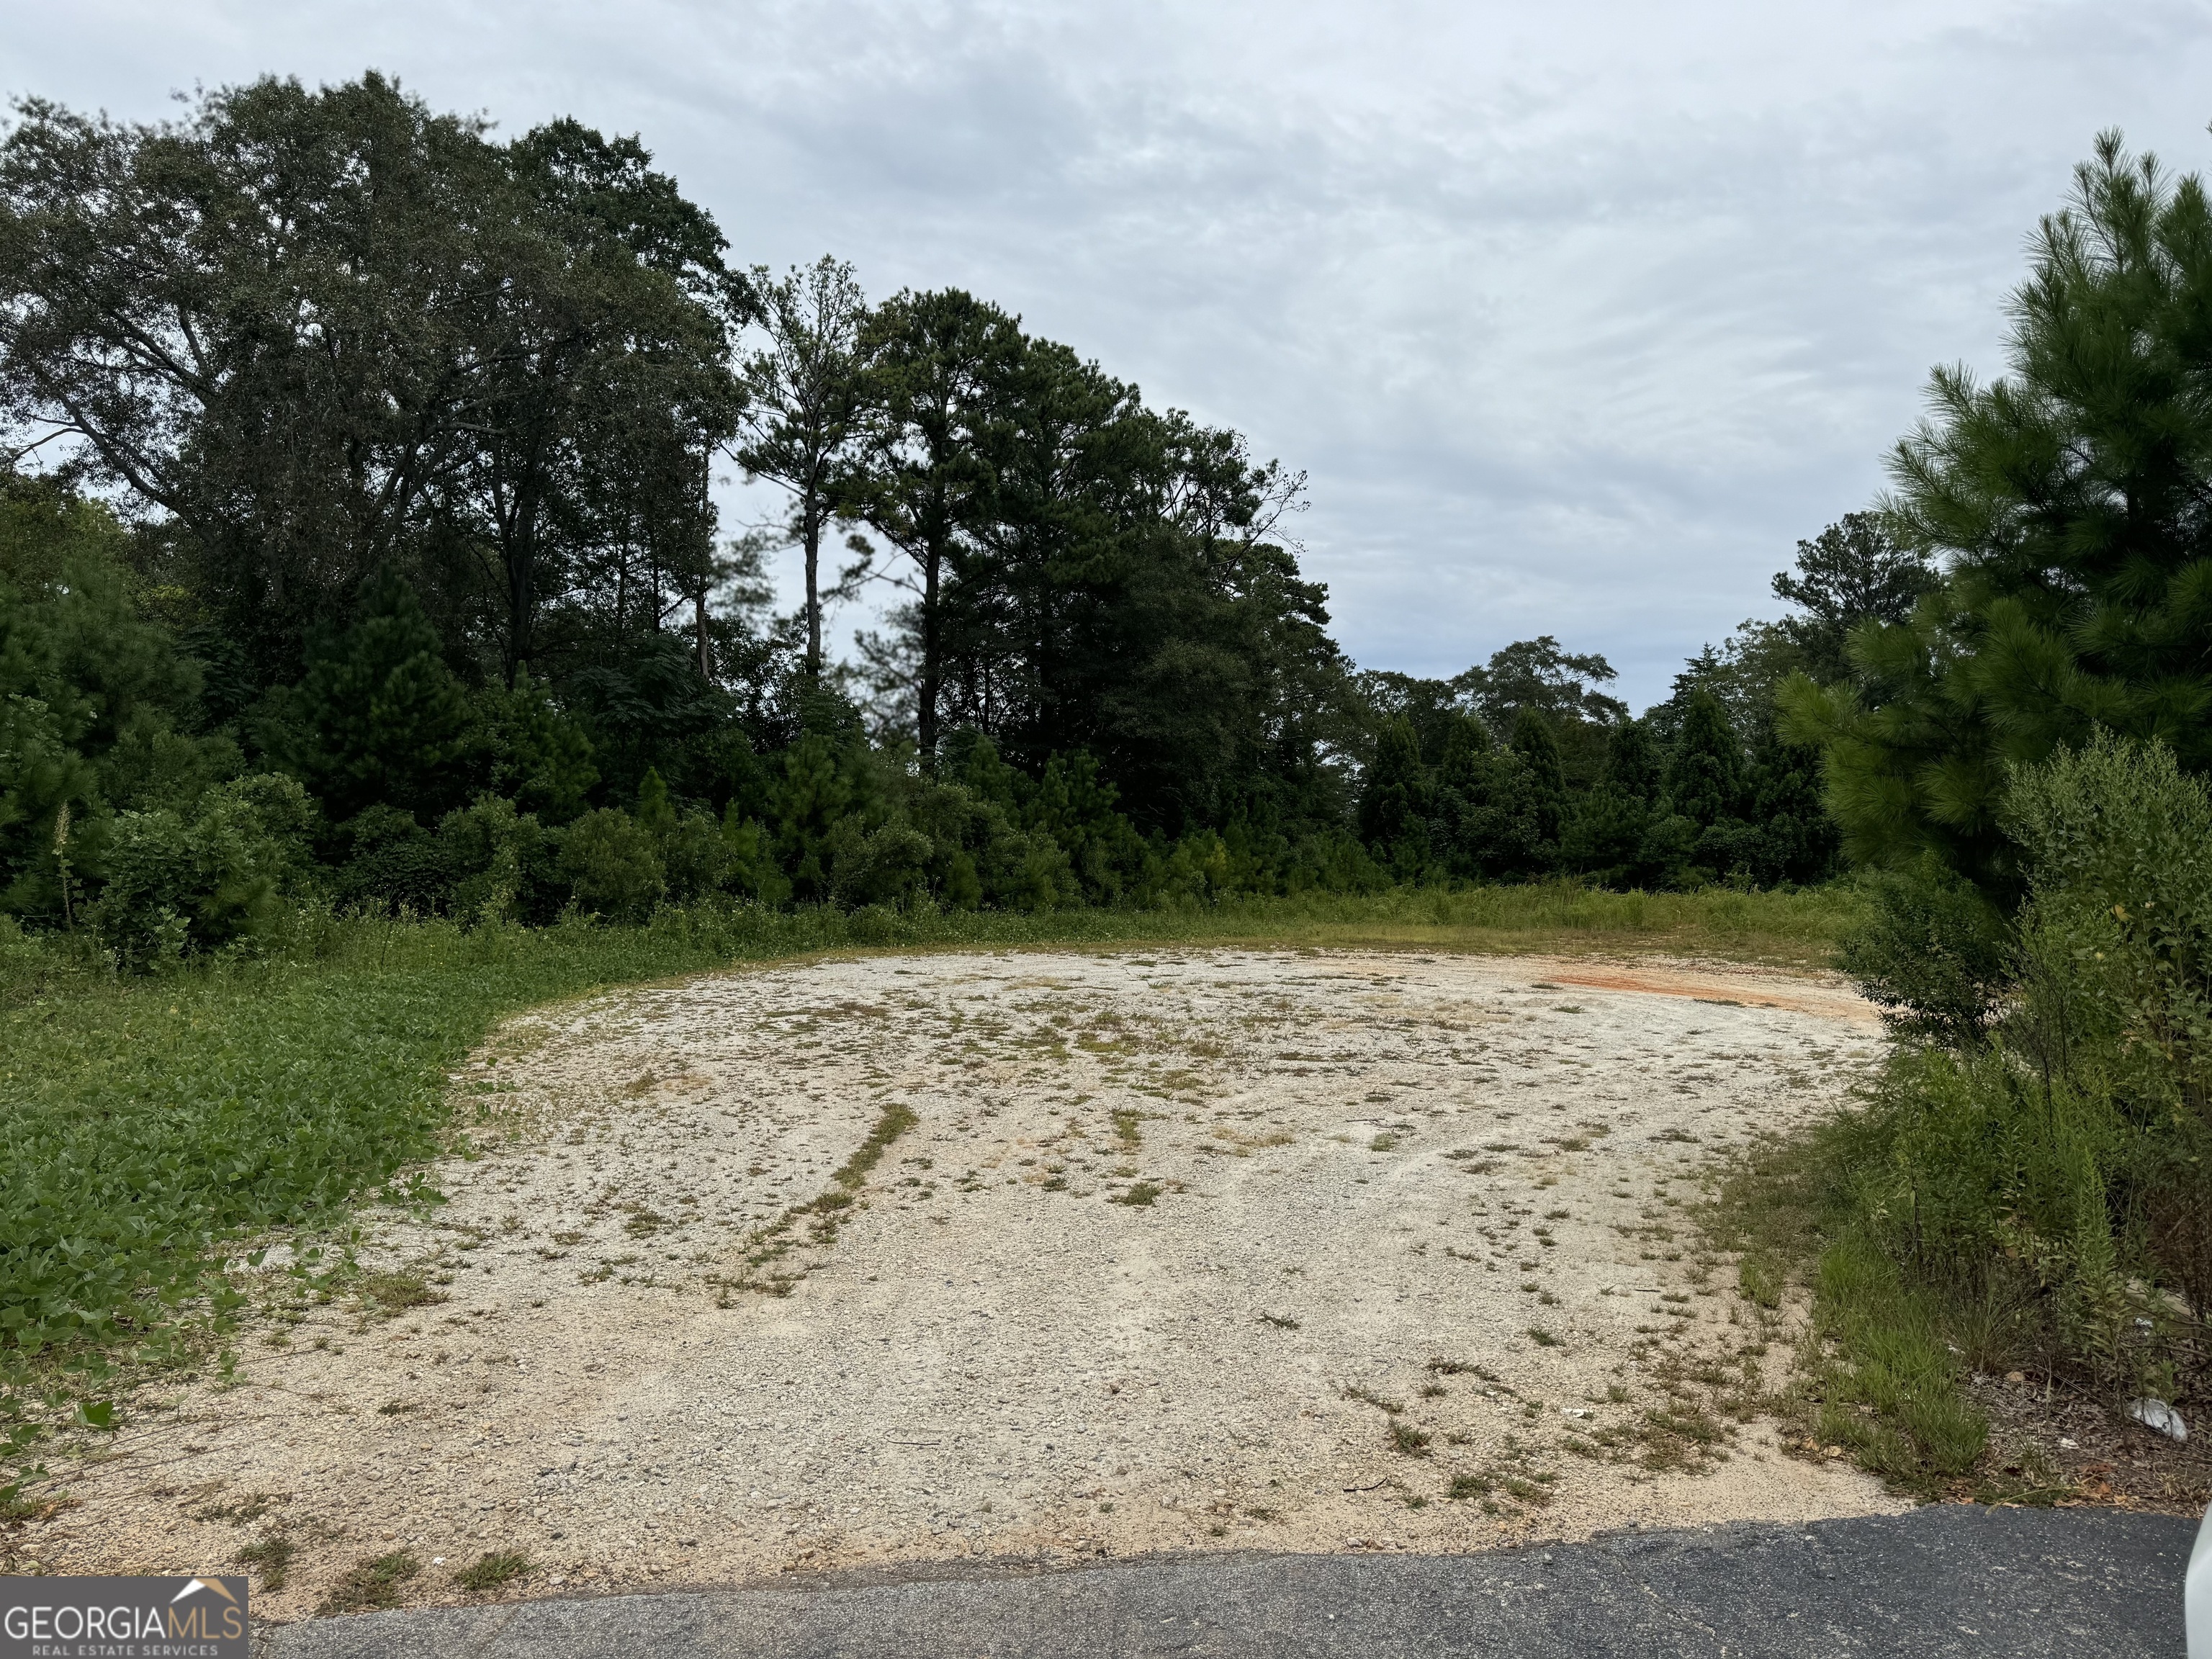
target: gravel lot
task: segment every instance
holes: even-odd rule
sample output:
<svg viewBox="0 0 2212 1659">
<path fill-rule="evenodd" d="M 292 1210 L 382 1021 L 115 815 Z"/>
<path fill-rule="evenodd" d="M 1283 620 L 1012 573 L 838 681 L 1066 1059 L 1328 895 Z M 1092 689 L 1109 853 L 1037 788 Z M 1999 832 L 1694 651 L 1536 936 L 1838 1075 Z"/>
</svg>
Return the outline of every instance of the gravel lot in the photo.
<svg viewBox="0 0 2212 1659">
<path fill-rule="evenodd" d="M 390 1592 L 403 1602 L 466 1599 L 451 1574 L 487 1550 L 521 1552 L 532 1569 L 499 1594 L 754 1579 L 781 1571 L 1014 1556 L 1060 1559 L 1197 1549 L 1457 1551 L 1643 1523 L 1804 1520 L 1901 1508 L 1864 1475 L 1778 1451 L 1769 1428 L 1713 1410 L 1753 1371 L 1772 1380 L 1789 1348 L 1698 1255 L 1678 1212 L 1714 1153 L 1833 1109 L 1881 1041 L 1867 1008 L 1836 984 L 1691 964 L 1212 951 L 877 957 L 732 973 L 609 996 L 512 1022 L 455 1080 L 477 1149 L 428 1172 L 449 1204 L 368 1217 L 368 1293 L 286 1306 L 277 1276 L 228 1388 L 204 1380 L 137 1405 L 105 1461 L 70 1473 L 76 1505 L 14 1537 L 16 1560 L 72 1572 L 214 1569 L 271 1537 L 291 1542 L 290 1584 L 256 1603 L 280 1618 L 310 1612 L 355 1563 L 404 1547 L 422 1566 Z M 913 1117 L 866 1176 L 836 1176 L 872 1133 Z"/>
</svg>

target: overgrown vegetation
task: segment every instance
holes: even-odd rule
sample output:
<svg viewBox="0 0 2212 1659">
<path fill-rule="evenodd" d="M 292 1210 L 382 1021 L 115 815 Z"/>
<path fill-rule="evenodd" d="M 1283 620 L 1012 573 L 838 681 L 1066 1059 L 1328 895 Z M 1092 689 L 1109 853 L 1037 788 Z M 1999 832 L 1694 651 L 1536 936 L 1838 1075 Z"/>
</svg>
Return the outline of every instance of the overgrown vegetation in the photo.
<svg viewBox="0 0 2212 1659">
<path fill-rule="evenodd" d="M 1960 368 L 1936 375 L 1930 417 L 1897 448 L 1884 520 L 1900 543 L 1941 570 L 1904 616 L 1862 622 L 1844 642 L 1852 672 L 1819 688 L 1801 677 L 1781 688 L 1789 736 L 1824 747 L 1828 801 L 1851 858 L 1871 870 L 1864 921 L 1846 937 L 1842 958 L 1883 1010 L 1899 1043 L 1863 1111 L 1765 1158 L 1723 1207 L 1746 1257 L 1746 1291 L 1763 1300 L 1793 1252 L 1813 1249 L 1819 1434 L 1895 1479 L 1928 1489 L 1973 1470 L 1987 1430 L 1958 1391 L 1961 1371 L 2025 1367 L 2118 1407 L 2131 1395 L 2202 1399 L 2212 1380 L 2212 571 L 2200 506 L 2212 476 L 2212 437 L 2196 391 L 2212 249 L 2212 203 L 2196 175 L 2175 179 L 2105 134 L 2065 210 L 2042 222 L 2031 276 L 2013 298 L 2009 375 L 1983 386 Z"/>
<path fill-rule="evenodd" d="M 1893 1001 L 1900 1040 L 1861 1110 L 1760 1158 L 1723 1206 L 1723 1232 L 1743 1249 L 1743 1289 L 1762 1301 L 1792 1268 L 1810 1279 L 1814 1318 L 1814 1432 L 1897 1481 L 1931 1491 L 1973 1474 L 1988 1430 L 1958 1388 L 1964 1373 L 2028 1370 L 2119 1407 L 2136 1396 L 2201 1400 L 2212 1387 L 2212 787 L 2181 772 L 2172 751 L 2103 735 L 2014 772 L 2003 814 L 2027 894 L 1997 954 L 2006 974 L 1966 1020 L 1950 976 L 1926 977 L 1911 951 L 1886 981 L 1882 950 L 1863 949 L 1858 960 Z M 1863 933 L 1905 939 L 1942 915 L 1983 937 L 1986 916 L 1945 908 L 1904 878 L 1879 890 L 1885 919 Z"/>
</svg>

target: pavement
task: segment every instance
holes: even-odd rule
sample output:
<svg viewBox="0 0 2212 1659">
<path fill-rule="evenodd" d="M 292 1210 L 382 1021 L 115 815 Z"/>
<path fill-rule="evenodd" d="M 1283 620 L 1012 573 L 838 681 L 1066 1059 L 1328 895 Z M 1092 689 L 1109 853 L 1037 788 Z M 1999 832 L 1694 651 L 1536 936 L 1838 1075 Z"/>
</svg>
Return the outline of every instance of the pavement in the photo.
<svg viewBox="0 0 2212 1659">
<path fill-rule="evenodd" d="M 1996 1655 L 2074 1659 L 2185 1659 L 2181 1588 L 2197 1523 L 2184 1517 L 2084 1509 L 2058 1510 L 1941 1505 L 1907 1513 L 1788 1526 L 1739 1524 L 1686 1532 L 1619 1532 L 1589 1541 L 1460 1555 L 1185 1555 L 1057 1571 L 1003 1566 L 951 1575 L 887 1577 L 379 1613 L 258 1629 L 255 1659 L 609 1659 L 611 1656 L 781 1659 L 880 1654 L 909 1659 L 1060 1659 L 1060 1656 L 1481 1656 L 1521 1659 L 1826 1659 L 1829 1656 Z"/>
</svg>

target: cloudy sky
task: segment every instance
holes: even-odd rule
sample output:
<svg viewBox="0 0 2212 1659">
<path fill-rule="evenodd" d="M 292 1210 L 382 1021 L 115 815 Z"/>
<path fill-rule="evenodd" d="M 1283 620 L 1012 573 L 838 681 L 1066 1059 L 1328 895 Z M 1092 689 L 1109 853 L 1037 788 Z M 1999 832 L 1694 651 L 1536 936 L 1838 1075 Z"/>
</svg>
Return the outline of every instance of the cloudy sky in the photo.
<svg viewBox="0 0 2212 1659">
<path fill-rule="evenodd" d="M 273 72 L 327 82 L 380 67 L 441 107 L 482 112 L 510 133 L 565 112 L 608 131 L 635 131 L 722 224 L 738 261 L 782 265 L 830 251 L 854 261 L 871 293 L 956 283 L 994 299 L 1169 404 L 1248 432 L 1256 450 L 1310 473 L 1312 507 L 1297 524 L 1310 572 L 1329 584 L 1338 635 L 1361 665 L 1446 674 L 1537 632 L 1610 657 L 1638 707 L 1662 695 L 1680 658 L 1752 614 L 1776 614 L 1766 579 L 1820 526 L 1869 501 L 1935 362 L 1999 368 L 2003 304 L 2030 232 L 2105 125 L 2191 169 L 2212 151 L 2212 4 L 2181 0 L 2093 4 L 1942 0 L 1653 4 L 1626 0 L 1074 4 L 517 0 L 75 0 L 63 7 L 3 0 L 0 87 L 135 119 L 160 117 L 174 93 Z"/>
</svg>

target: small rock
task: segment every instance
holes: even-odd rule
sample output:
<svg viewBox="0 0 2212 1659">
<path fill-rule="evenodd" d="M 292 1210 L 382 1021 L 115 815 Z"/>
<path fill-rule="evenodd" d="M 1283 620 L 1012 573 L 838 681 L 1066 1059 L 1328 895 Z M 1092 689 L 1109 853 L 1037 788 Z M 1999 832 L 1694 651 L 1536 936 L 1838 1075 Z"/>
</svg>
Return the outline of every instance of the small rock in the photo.
<svg viewBox="0 0 2212 1659">
<path fill-rule="evenodd" d="M 2078 1442 L 2070 1437 L 2062 1437 L 2058 1440 L 2057 1444 L 2063 1449 L 2078 1449 Z"/>
</svg>

